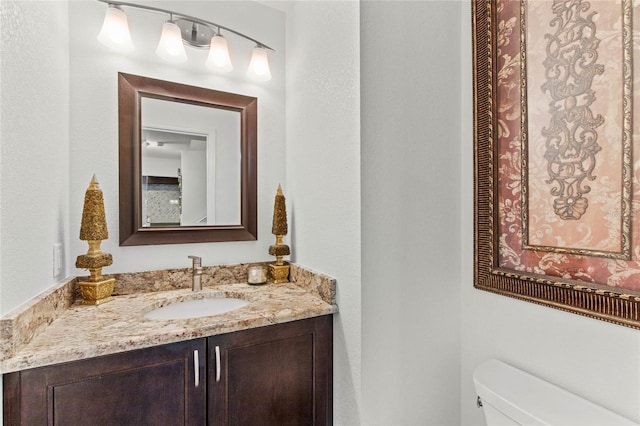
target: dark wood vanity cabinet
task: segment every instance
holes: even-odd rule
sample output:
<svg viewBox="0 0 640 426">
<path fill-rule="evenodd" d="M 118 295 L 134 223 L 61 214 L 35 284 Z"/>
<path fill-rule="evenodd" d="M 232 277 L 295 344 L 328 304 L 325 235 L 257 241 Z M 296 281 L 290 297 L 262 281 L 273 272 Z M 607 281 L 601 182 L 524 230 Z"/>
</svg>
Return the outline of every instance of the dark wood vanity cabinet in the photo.
<svg viewBox="0 0 640 426">
<path fill-rule="evenodd" d="M 208 338 L 208 425 L 247 426 L 332 425 L 332 316 L 324 316 L 311 319 L 260 328 Z"/>
<path fill-rule="evenodd" d="M 330 315 L 194 340 L 10 373 L 3 375 L 4 425 L 206 425 L 332 425 L 332 319 Z"/>
<path fill-rule="evenodd" d="M 3 380 L 4 396 L 4 425 L 188 425 L 205 424 L 206 374 L 205 370 L 206 348 L 204 339 L 183 342 L 32 369 L 4 375 Z"/>
</svg>

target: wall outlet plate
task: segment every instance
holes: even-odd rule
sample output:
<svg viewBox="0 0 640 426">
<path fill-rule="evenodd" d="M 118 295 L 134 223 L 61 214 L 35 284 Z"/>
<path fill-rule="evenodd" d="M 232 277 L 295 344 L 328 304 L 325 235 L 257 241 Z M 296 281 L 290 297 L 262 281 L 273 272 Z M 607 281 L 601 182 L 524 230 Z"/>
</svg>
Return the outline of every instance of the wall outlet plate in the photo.
<svg viewBox="0 0 640 426">
<path fill-rule="evenodd" d="M 53 276 L 55 277 L 59 276 L 62 272 L 62 243 L 58 242 L 59 243 L 54 243 L 53 248 Z"/>
</svg>

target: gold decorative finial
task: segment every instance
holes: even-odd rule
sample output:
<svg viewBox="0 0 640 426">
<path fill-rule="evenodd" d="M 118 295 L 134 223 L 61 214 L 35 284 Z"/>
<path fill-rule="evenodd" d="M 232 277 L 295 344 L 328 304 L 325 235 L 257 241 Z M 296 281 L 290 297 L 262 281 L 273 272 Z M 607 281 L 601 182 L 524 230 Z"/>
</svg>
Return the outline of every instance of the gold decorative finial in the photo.
<svg viewBox="0 0 640 426">
<path fill-rule="evenodd" d="M 80 239 L 84 241 L 91 241 L 108 239 L 108 233 L 104 205 L 103 194 L 96 178 L 94 174 L 86 191 L 84 199 L 84 203 L 80 233 Z"/>
<path fill-rule="evenodd" d="M 108 234 L 103 195 L 95 175 L 93 175 L 85 194 L 80 232 L 80 240 L 87 241 L 89 246 L 87 254 L 78 256 L 76 262 L 76 268 L 89 269 L 90 273 L 89 282 L 79 282 L 83 299 L 83 304 L 96 305 L 110 300 L 114 288 L 115 278 L 105 279 L 102 275 L 102 268 L 113 263 L 111 254 L 102 252 L 100 247 L 102 240 L 108 239 Z"/>
<path fill-rule="evenodd" d="M 275 264 L 269 264 L 269 268 L 271 280 L 273 283 L 287 282 L 289 273 L 289 264 L 283 261 L 284 256 L 290 255 L 290 250 L 289 246 L 283 243 L 283 237 L 287 234 L 288 230 L 286 210 L 286 201 L 280 184 L 275 197 L 272 232 L 276 237 L 276 244 L 269 247 L 269 254 L 277 257 Z"/>
<path fill-rule="evenodd" d="M 96 178 L 95 174 L 94 173 L 90 182 L 88 189 L 95 190 L 99 190 L 99 184 Z"/>
<path fill-rule="evenodd" d="M 285 236 L 288 232 L 287 218 L 286 209 L 286 202 L 280 183 L 275 197 L 272 230 L 272 234 L 276 235 L 280 235 Z"/>
</svg>

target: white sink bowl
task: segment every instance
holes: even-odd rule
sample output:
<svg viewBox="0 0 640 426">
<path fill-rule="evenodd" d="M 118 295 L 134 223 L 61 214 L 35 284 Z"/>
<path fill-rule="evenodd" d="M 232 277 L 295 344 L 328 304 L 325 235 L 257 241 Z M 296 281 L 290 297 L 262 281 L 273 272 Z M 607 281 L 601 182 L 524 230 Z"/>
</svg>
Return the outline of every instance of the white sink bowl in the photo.
<svg viewBox="0 0 640 426">
<path fill-rule="evenodd" d="M 217 315 L 235 310 L 247 305 L 249 302 L 243 299 L 231 298 L 205 298 L 203 299 L 189 300 L 178 302 L 155 309 L 144 315 L 146 318 L 159 320 L 182 319 L 196 318 Z"/>
</svg>

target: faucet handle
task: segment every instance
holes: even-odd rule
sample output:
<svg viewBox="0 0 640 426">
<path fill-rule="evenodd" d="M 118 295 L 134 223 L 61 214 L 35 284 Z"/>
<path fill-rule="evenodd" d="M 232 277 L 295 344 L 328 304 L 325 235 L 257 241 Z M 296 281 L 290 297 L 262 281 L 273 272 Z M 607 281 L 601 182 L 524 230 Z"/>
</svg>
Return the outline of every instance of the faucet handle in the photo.
<svg viewBox="0 0 640 426">
<path fill-rule="evenodd" d="M 197 256 L 190 255 L 187 257 L 193 260 L 193 266 L 194 268 L 201 267 L 202 264 L 201 257 Z"/>
</svg>

